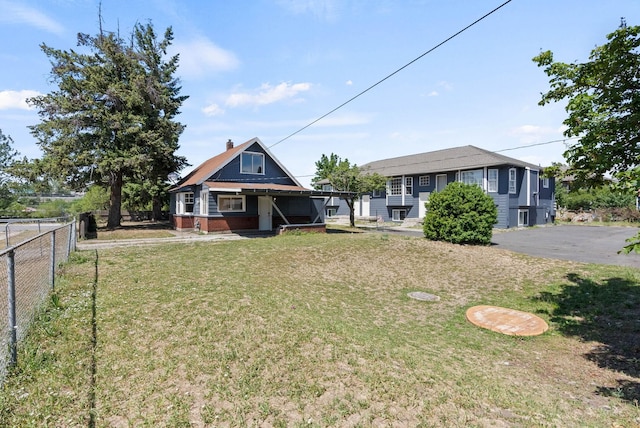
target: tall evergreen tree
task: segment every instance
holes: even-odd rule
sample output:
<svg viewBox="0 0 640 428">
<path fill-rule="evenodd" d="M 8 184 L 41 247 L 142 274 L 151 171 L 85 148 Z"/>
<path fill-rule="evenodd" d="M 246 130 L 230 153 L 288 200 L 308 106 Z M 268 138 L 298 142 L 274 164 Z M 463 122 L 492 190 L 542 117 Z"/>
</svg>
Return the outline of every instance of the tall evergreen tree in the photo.
<svg viewBox="0 0 640 428">
<path fill-rule="evenodd" d="M 184 125 L 174 121 L 180 106 L 187 97 L 179 95 L 180 89 L 178 78 L 173 77 L 178 65 L 177 55 L 165 60 L 166 50 L 173 38 L 171 27 L 167 29 L 162 40 L 158 41 L 151 24 L 137 24 L 128 43 L 117 34 L 101 31 L 96 35 L 78 34 L 78 45 L 82 51 L 54 49 L 44 44 L 40 46 L 52 64 L 51 77 L 58 89 L 48 94 L 33 98 L 28 101 L 37 108 L 42 122 L 30 128 L 43 152 L 42 170 L 56 177 L 61 177 L 74 188 L 84 188 L 92 183 L 109 188 L 110 200 L 107 227 L 112 228 L 120 225 L 123 183 L 127 180 L 157 179 L 181 168 L 186 165 L 186 159 L 175 154 Z"/>
</svg>

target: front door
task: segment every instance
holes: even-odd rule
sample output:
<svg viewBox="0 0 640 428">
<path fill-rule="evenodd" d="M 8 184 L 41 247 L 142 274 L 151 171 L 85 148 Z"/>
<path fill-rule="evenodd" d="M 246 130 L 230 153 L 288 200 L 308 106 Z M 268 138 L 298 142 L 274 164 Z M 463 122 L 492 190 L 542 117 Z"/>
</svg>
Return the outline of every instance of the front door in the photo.
<svg viewBox="0 0 640 428">
<path fill-rule="evenodd" d="M 270 196 L 259 196 L 258 199 L 259 229 L 261 231 L 272 231 L 272 200 Z"/>
<path fill-rule="evenodd" d="M 426 202 L 428 202 L 430 196 L 430 192 L 419 192 L 419 216 L 420 218 L 424 218 L 426 214 L 427 209 L 426 208 Z"/>
<path fill-rule="evenodd" d="M 362 195 L 361 211 L 361 215 L 365 217 L 371 216 L 370 215 L 370 195 Z"/>
</svg>

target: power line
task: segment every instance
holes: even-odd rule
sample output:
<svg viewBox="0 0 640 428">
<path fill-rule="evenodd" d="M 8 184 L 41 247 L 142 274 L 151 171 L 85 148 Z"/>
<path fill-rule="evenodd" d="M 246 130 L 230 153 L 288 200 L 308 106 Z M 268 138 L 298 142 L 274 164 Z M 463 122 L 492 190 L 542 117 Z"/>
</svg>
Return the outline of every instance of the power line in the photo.
<svg viewBox="0 0 640 428">
<path fill-rule="evenodd" d="M 579 139 L 581 137 L 568 137 L 570 138 L 559 139 L 519 146 L 492 151 L 494 153 L 528 148 L 538 146 L 546 145 L 556 143 L 563 142 L 563 143 L 569 140 Z M 460 155 L 462 156 L 448 157 L 439 160 L 441 161 L 448 160 L 461 159 L 469 157 L 473 157 L 475 155 Z M 296 178 L 310 177 L 314 177 L 316 174 L 311 174 L 307 175 L 295 175 Z M 403 163 L 404 166 L 411 165 L 416 165 L 424 162 L 410 162 L 408 163 Z M 403 157 L 408 157 L 413 155 L 400 156 Z M 424 154 L 423 152 L 418 154 Z"/>
<path fill-rule="evenodd" d="M 565 142 L 569 140 L 579 139 L 581 137 L 570 137 L 568 138 L 555 140 L 547 141 L 548 142 L 535 143 L 527 145 L 509 148 L 493 151 L 497 153 L 501 152 L 514 150 L 533 147 L 538 146 L 545 145 L 553 143 L 561 142 Z"/>
<path fill-rule="evenodd" d="M 513 0 L 508 0 L 503 3 L 494 9 L 441 42 L 406 64 L 364 90 L 318 118 L 301 128 L 268 147 L 271 148 L 281 143 L 303 131 L 353 101 L 382 83 L 419 60 L 456 37 L 483 20 L 497 11 L 512 1 Z"/>
</svg>

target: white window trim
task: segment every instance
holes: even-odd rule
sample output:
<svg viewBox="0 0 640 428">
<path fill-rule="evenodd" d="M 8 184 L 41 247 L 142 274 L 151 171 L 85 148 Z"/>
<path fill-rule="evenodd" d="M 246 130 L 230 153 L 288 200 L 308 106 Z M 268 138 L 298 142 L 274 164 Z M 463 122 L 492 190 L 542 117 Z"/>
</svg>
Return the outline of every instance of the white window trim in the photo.
<svg viewBox="0 0 640 428">
<path fill-rule="evenodd" d="M 217 206 L 218 212 L 226 213 L 235 212 L 246 212 L 246 196 L 244 195 L 218 195 L 217 200 Z M 225 199 L 228 198 L 240 198 L 242 201 L 242 208 L 238 210 L 220 210 L 221 203 L 220 205 L 220 203 L 221 199 Z"/>
<path fill-rule="evenodd" d="M 550 183 L 549 179 L 550 178 L 544 177 L 542 179 L 542 187 L 546 189 L 548 189 L 550 185 Z"/>
<path fill-rule="evenodd" d="M 409 196 L 413 195 L 413 177 L 405 177 L 403 183 L 404 181 L 404 185 L 403 194 L 405 195 L 409 195 Z"/>
<path fill-rule="evenodd" d="M 517 194 L 517 177 L 516 168 L 510 168 L 509 171 L 509 188 L 508 190 L 509 194 Z"/>
<path fill-rule="evenodd" d="M 240 173 L 243 174 L 264 175 L 265 173 L 265 157 L 264 153 L 257 152 L 253 152 L 245 151 L 240 156 Z M 245 154 L 252 155 L 256 155 L 260 156 L 262 160 L 261 165 L 261 172 L 247 172 L 243 170 L 243 159 Z"/>
<path fill-rule="evenodd" d="M 208 215 L 209 201 L 209 193 L 208 189 L 201 189 L 200 194 L 200 215 Z"/>
<path fill-rule="evenodd" d="M 430 176 L 428 175 L 422 175 L 424 176 L 419 176 L 419 187 L 425 187 L 430 186 Z"/>
<path fill-rule="evenodd" d="M 186 211 L 187 201 L 187 195 L 191 195 L 191 205 L 195 207 L 195 201 L 193 198 L 194 195 L 193 192 L 181 192 L 177 194 L 176 201 L 176 214 L 187 215 L 193 215 L 193 207 L 191 211 Z"/>
<path fill-rule="evenodd" d="M 528 226 L 529 218 L 529 210 L 523 209 L 519 209 L 518 212 L 518 227 L 523 227 Z M 521 214 L 525 214 L 526 220 L 526 224 L 523 222 L 521 222 Z"/>
<path fill-rule="evenodd" d="M 487 191 L 491 193 L 495 193 L 498 192 L 499 174 L 499 170 L 497 169 L 488 169 L 487 172 Z M 495 179 L 492 179 L 491 176 L 492 172 L 495 172 Z"/>
<path fill-rule="evenodd" d="M 399 218 L 402 216 L 399 214 L 402 212 L 404 212 L 404 216 L 406 219 L 406 209 L 392 209 L 392 221 L 396 222 L 400 222 L 404 220 Z M 396 218 L 397 216 L 397 220 Z"/>
<path fill-rule="evenodd" d="M 388 196 L 401 196 L 403 193 L 403 181 L 402 177 L 392 177 L 388 182 L 388 190 L 387 192 Z M 398 180 L 400 184 L 399 188 L 398 193 L 393 193 L 392 190 L 392 183 L 394 180 Z"/>
<path fill-rule="evenodd" d="M 484 174 L 482 169 L 475 169 L 473 170 L 468 170 L 460 171 L 459 176 L 459 181 L 464 183 L 466 184 L 470 184 L 477 185 L 482 188 L 482 183 Z M 470 175 L 474 178 L 474 182 L 472 183 L 466 183 L 465 180 L 465 176 L 469 176 Z M 475 180 L 476 176 L 479 172 L 480 176 L 480 181 Z"/>
</svg>

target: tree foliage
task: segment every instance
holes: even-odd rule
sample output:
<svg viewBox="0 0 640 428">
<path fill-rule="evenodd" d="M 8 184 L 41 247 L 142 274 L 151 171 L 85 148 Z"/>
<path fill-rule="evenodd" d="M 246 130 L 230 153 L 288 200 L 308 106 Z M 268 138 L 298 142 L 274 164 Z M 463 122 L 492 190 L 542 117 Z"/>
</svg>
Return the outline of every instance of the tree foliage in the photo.
<svg viewBox="0 0 640 428">
<path fill-rule="evenodd" d="M 10 189 L 10 184 L 9 182 L 11 175 L 10 171 L 12 166 L 16 160 L 18 153 L 13 147 L 14 142 L 10 136 L 3 134 L 2 130 L 0 130 L 0 209 L 6 209 L 15 199 Z"/>
<path fill-rule="evenodd" d="M 581 182 L 600 182 L 605 173 L 619 173 L 634 170 L 636 175 L 640 174 L 638 167 L 640 156 L 640 63 L 640 26 L 622 26 L 607 36 L 608 43 L 593 49 L 588 61 L 584 63 L 568 63 L 555 62 L 551 51 L 542 52 L 533 59 L 550 78 L 550 90 L 541 97 L 540 105 L 558 101 L 567 100 L 566 110 L 569 116 L 563 122 L 567 127 L 565 133 L 566 137 L 579 137 L 578 142 L 571 145 L 564 154 L 570 167 L 568 172 Z"/>
<path fill-rule="evenodd" d="M 563 154 L 570 165 L 567 173 L 572 174 L 580 187 L 584 184 L 601 184 L 605 173 L 612 173 L 623 188 L 632 187 L 636 193 L 640 186 L 640 26 L 627 26 L 624 20 L 619 28 L 608 35 L 606 43 L 593 49 L 586 63 L 570 63 L 556 62 L 551 51 L 542 52 L 532 59 L 550 77 L 550 90 L 542 95 L 540 105 L 567 100 L 566 110 L 569 116 L 563 122 L 567 127 L 565 133 L 566 137 L 579 137 L 578 142 L 571 145 Z M 640 245 L 635 248 L 640 253 Z"/>
<path fill-rule="evenodd" d="M 323 154 L 320 160 L 315 163 L 316 167 L 316 173 L 311 182 L 315 188 L 321 188 L 320 184 L 323 180 L 327 180 L 335 190 L 340 191 L 352 192 L 351 195 L 343 198 L 346 202 L 350 212 L 350 225 L 355 228 L 355 216 L 354 209 L 356 200 L 364 194 L 377 190 L 385 189 L 387 178 L 377 173 L 368 173 L 356 165 L 350 163 L 348 159 L 343 160 L 337 155 L 332 152 L 329 157 Z"/>
<path fill-rule="evenodd" d="M 178 66 L 178 57 L 164 58 L 174 37 L 171 28 L 166 29 L 163 39 L 158 40 L 152 25 L 136 24 L 128 41 L 115 34 L 101 31 L 95 36 L 78 34 L 78 45 L 82 51 L 54 49 L 44 44 L 40 46 L 51 62 L 51 79 L 59 88 L 49 93 L 29 100 L 38 110 L 42 122 L 30 128 L 44 154 L 34 169 L 39 173 L 62 178 L 74 188 L 79 190 L 95 184 L 108 188 L 110 193 L 108 228 L 120 225 L 123 184 L 128 181 L 158 180 L 186 165 L 186 159 L 175 154 L 179 147 L 178 139 L 185 126 L 174 120 L 186 96 L 180 96 L 179 80 L 173 76 Z"/>
<path fill-rule="evenodd" d="M 459 182 L 452 182 L 441 191 L 432 193 L 427 203 L 427 211 L 423 223 L 423 229 L 426 239 L 444 241 L 459 244 L 490 245 L 493 227 L 497 220 L 497 208 L 492 197 L 484 193 L 478 185 L 470 185 Z"/>
</svg>

